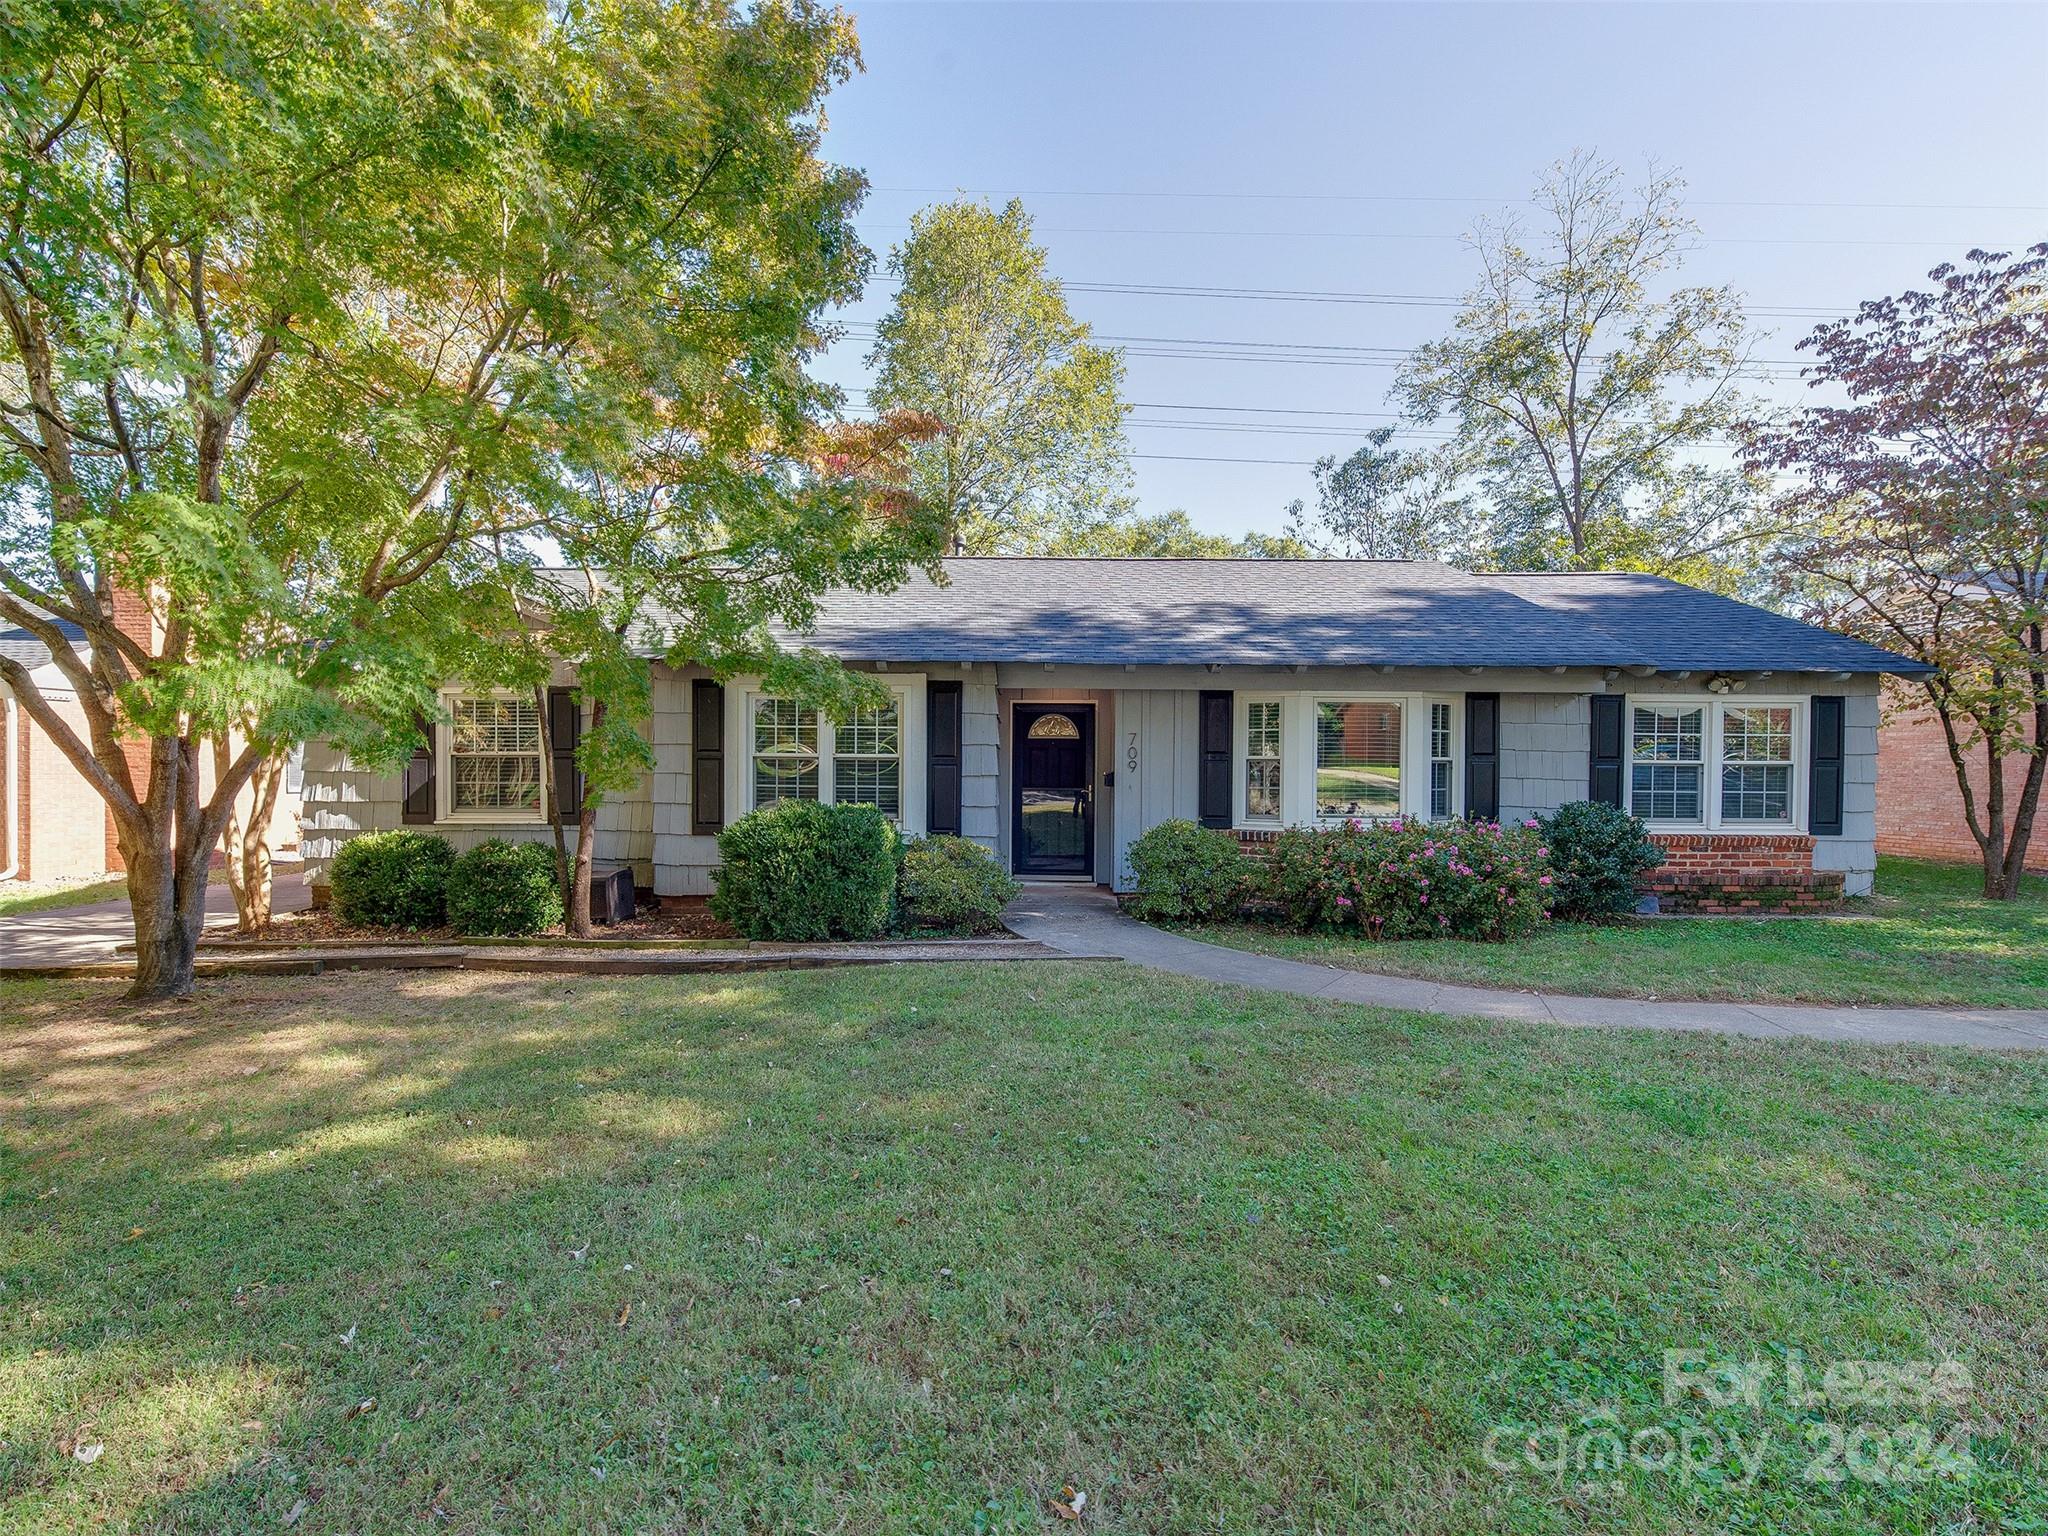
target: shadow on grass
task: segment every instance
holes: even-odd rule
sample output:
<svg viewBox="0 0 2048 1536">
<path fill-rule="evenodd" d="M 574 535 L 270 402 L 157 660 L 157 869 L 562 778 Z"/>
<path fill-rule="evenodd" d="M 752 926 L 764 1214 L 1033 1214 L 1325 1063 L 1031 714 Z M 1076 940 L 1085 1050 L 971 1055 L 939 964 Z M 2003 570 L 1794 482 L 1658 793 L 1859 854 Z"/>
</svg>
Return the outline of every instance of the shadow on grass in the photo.
<svg viewBox="0 0 2048 1536">
<path fill-rule="evenodd" d="M 2047 1069 L 2001 1058 L 1467 1026 L 1068 968 L 951 967 L 738 978 L 559 982 L 462 974 L 225 982 L 141 1025 L 110 1010 L 110 989 L 0 986 L 0 1109 L 8 1125 L 0 1331 L 0 1513 L 30 1529 L 111 1522 L 208 1531 L 294 1530 L 471 1529 L 1035 1529 L 1064 1483 L 1092 1490 L 1098 1519 L 1144 1531 L 1354 1524 L 1374 1511 L 1411 1530 L 1560 1529 L 1557 1485 L 1491 1471 L 1477 1454 L 1489 1427 L 1610 1406 L 1659 1423 L 1663 1348 L 1807 1349 L 1820 1358 L 1963 1356 L 1993 1418 L 1977 1483 L 1812 1488 L 1789 1461 L 1738 1497 L 1630 1473 L 1599 1507 L 1633 1529 L 1678 1531 L 1737 1515 L 1771 1529 L 1915 1528 L 1993 1498 L 2017 1506 L 2038 1467 Z"/>
</svg>

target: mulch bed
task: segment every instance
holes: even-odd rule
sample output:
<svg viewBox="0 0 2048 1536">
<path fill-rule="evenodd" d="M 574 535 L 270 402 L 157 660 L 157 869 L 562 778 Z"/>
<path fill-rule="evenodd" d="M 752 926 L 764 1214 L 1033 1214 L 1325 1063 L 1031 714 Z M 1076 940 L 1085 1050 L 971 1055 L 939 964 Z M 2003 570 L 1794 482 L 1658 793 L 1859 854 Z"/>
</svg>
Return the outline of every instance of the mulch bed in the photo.
<svg viewBox="0 0 2048 1536">
<path fill-rule="evenodd" d="M 335 941 L 358 940 L 368 943 L 462 944 L 466 937 L 447 927 L 419 930 L 345 925 L 329 908 L 279 916 L 261 935 L 244 936 L 231 930 L 208 930 L 207 946 L 255 942 L 275 944 L 281 941 Z M 630 922 L 594 927 L 593 937 L 610 940 L 738 939 L 737 931 L 713 917 L 702 899 L 667 897 L 643 903 Z M 549 929 L 542 937 L 565 937 L 563 929 Z"/>
</svg>

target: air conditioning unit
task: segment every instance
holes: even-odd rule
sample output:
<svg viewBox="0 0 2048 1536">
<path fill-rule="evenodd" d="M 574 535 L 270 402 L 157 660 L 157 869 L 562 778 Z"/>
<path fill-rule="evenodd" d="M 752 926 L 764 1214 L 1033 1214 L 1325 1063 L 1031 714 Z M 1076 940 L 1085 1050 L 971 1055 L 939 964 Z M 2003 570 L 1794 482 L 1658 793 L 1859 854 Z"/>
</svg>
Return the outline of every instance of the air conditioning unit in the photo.
<svg viewBox="0 0 2048 1536">
<path fill-rule="evenodd" d="M 632 920 L 636 912 L 632 869 L 623 867 L 603 872 L 593 871 L 590 889 L 590 916 L 593 923 L 604 927 Z"/>
</svg>

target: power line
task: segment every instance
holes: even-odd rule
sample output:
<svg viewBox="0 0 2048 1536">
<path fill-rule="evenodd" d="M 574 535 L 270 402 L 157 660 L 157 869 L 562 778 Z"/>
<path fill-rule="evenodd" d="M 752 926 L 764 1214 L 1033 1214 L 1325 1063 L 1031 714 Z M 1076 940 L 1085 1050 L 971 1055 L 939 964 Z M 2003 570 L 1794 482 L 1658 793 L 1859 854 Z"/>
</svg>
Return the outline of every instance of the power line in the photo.
<svg viewBox="0 0 2048 1536">
<path fill-rule="evenodd" d="M 1306 303 L 1330 303 L 1426 308 L 1460 308 L 1467 302 L 1461 297 L 1445 295 L 1385 294 L 1366 291 L 1271 289 L 1222 285 L 1182 285 L 1080 281 L 1066 281 L 1061 284 L 1067 291 L 1104 294 Z M 1745 304 L 1746 312 L 1768 318 L 1843 318 L 1852 312 L 1833 308 Z"/>
<path fill-rule="evenodd" d="M 1422 232 L 1344 231 L 1082 227 L 1057 228 L 1038 226 L 1034 234 L 1133 237 L 1383 240 L 1463 242 L 1466 235 Z M 1977 244 L 1982 242 L 1947 240 L 1904 240 L 1863 238 L 1702 236 L 1701 245 L 1808 245 L 1832 247 L 1882 247 L 1954 250 L 1958 244 Z M 908 233 L 910 225 L 868 224 L 859 227 L 871 232 Z"/>
<path fill-rule="evenodd" d="M 1275 362 L 1298 362 L 1360 366 L 1398 366 L 1410 356 L 1414 348 L 1327 343 L 1304 343 L 1189 337 L 1157 337 L 1094 332 L 1090 339 L 1118 345 L 1127 356 Z M 1799 359 L 1748 359 L 1742 366 L 1742 376 L 1757 378 L 1782 378 L 1786 376 L 1749 371 L 1805 367 Z M 873 322 L 846 321 L 847 330 L 866 336 L 875 333 Z M 1585 362 L 1611 361 L 1614 354 L 1587 354 Z M 1357 354 L 1338 357 L 1308 355 L 1329 353 Z"/>
<path fill-rule="evenodd" d="M 1526 199 L 1454 194 L 1394 194 L 1315 192 L 1174 191 L 1153 189 L 1112 191 L 1107 190 L 910 187 L 877 187 L 870 190 L 887 194 L 942 196 L 1070 197 L 1119 200 L 1128 199 L 1342 202 L 1357 203 L 1493 205 L 1503 207 L 1521 206 Z M 1789 200 L 1722 200 L 1686 199 L 1688 206 L 1727 208 L 1987 212 L 2048 212 L 2048 205 L 2021 205 Z"/>
<path fill-rule="evenodd" d="M 1263 458 L 1147 453 L 1133 453 L 1126 456 L 1133 459 L 1162 460 L 1190 462 L 1273 465 L 1314 468 L 1316 460 L 1287 460 Z"/>
</svg>

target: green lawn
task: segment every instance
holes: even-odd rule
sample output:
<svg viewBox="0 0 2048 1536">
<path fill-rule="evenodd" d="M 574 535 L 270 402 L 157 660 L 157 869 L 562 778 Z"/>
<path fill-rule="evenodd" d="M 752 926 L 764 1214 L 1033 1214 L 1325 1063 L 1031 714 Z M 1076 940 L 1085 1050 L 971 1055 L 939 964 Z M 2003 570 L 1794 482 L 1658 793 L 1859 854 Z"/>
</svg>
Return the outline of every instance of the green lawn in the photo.
<svg viewBox="0 0 2048 1536">
<path fill-rule="evenodd" d="M 1884 1003 L 2048 1007 L 2048 880 L 2030 877 L 2023 897 L 2014 903 L 1983 902 L 1977 867 L 1882 858 L 1874 898 L 1848 904 L 1856 921 L 1806 918 L 1629 920 L 1606 926 L 1559 924 L 1532 938 L 1500 946 L 1445 940 L 1378 944 L 1347 936 L 1300 934 L 1261 924 L 1213 925 L 1185 930 L 1211 942 L 1330 965 L 1455 982 L 1602 995 L 1777 1002 Z"/>
<path fill-rule="evenodd" d="M 454 973 L 222 981 L 141 1023 L 119 1014 L 106 984 L 0 983 L 0 1530 L 230 1532 L 953 1532 L 1075 1529 L 1047 1505 L 1068 1483 L 1088 1493 L 1084 1532 L 2020 1532 L 2048 1522 L 2048 1056 L 1552 1029 L 1423 1018 L 1248 994 L 1107 966 L 1017 964 L 572 982 Z M 1774 1379 L 1759 1409 L 1664 1403 L 1659 1372 L 1667 1347 L 1731 1358 L 1955 1362 L 1972 1384 L 1946 1406 L 1793 1408 Z M 1630 1431 L 1690 1432 L 1703 1471 L 1500 1472 L 1486 1462 L 1607 1413 Z M 1955 1435 L 1974 1470 L 1917 1481 L 1866 1435 L 1832 1462 L 1822 1424 Z M 1701 1437 L 1708 1429 L 1765 1452 L 1753 1482 Z M 1813 1457 L 1888 1478 L 1804 1481 Z"/>
<path fill-rule="evenodd" d="M 68 883 L 54 886 L 40 885 L 22 889 L 0 884 L 0 916 L 24 915 L 35 912 L 126 899 L 125 877 L 115 876 L 101 881 Z"/>
</svg>

